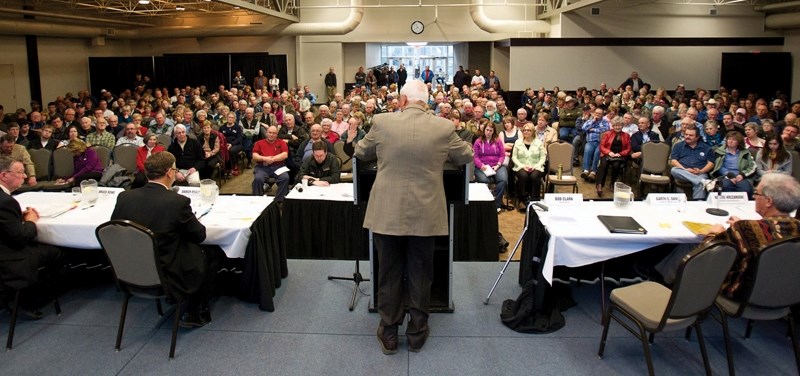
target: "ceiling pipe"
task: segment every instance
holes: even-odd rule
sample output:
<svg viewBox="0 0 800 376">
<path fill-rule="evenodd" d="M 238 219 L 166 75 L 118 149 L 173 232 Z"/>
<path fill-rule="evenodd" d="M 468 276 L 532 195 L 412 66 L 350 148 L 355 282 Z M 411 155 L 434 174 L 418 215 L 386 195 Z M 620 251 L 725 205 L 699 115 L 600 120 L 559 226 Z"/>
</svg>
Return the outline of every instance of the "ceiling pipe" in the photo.
<svg viewBox="0 0 800 376">
<path fill-rule="evenodd" d="M 800 28 L 800 12 L 791 13 L 771 14 L 765 16 L 765 27 L 768 29 L 796 29 Z"/>
<path fill-rule="evenodd" d="M 787 8 L 800 6 L 800 1 L 789 1 L 787 2 L 777 3 L 773 4 L 761 5 L 754 6 L 754 11 L 767 11 L 778 10 Z"/>
<path fill-rule="evenodd" d="M 351 0 L 351 7 L 349 16 L 344 20 L 340 22 L 324 22 L 306 23 L 302 22 L 289 25 L 277 33 L 279 35 L 344 35 L 354 30 L 362 21 L 364 13 L 364 9 L 360 7 L 362 0 Z"/>
<path fill-rule="evenodd" d="M 471 18 L 479 28 L 490 33 L 516 33 L 521 32 L 550 33 L 550 25 L 548 22 L 539 20 L 528 21 L 508 20 L 498 20 L 489 18 L 484 11 L 483 0 L 473 0 L 472 4 L 469 9 Z"/>
</svg>

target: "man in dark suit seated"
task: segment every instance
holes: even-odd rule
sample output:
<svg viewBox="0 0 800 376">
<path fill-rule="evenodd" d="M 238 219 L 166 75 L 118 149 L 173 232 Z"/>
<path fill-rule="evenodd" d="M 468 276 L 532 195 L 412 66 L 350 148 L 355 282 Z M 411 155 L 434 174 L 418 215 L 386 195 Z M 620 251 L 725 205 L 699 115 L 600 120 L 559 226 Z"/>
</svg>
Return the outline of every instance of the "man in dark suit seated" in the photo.
<svg viewBox="0 0 800 376">
<path fill-rule="evenodd" d="M 32 141 L 31 141 L 30 145 L 30 149 L 46 149 L 54 152 L 60 142 L 52 137 L 54 129 L 52 125 L 45 125 L 41 130 L 40 136 Z"/>
<path fill-rule="evenodd" d="M 18 202 L 10 194 L 22 185 L 26 177 L 25 168 L 21 160 L 6 156 L 0 156 L 0 213 L 0 276 L 5 286 L 16 289 L 25 288 L 38 281 L 40 268 L 47 266 L 59 268 L 62 261 L 62 252 L 56 247 L 39 244 L 35 241 L 37 234 L 36 223 L 39 219 L 39 213 L 33 208 L 27 208 L 23 213 Z M 21 307 L 19 311 L 24 316 L 33 319 L 38 319 L 42 317 L 42 312 Z M 11 300 L 5 297 L 7 302 Z"/>
<path fill-rule="evenodd" d="M 153 153 L 145 162 L 145 170 L 149 181 L 144 187 L 124 192 L 119 195 L 111 219 L 124 219 L 133 221 L 150 229 L 156 235 L 160 265 L 163 271 L 166 294 L 176 301 L 187 300 L 187 308 L 180 325 L 187 328 L 202 327 L 211 321 L 209 299 L 213 289 L 213 282 L 219 268 L 219 264 L 222 256 L 218 247 L 201 247 L 197 245 L 206 239 L 206 229 L 194 215 L 190 206 L 190 199 L 170 190 L 178 172 L 175 166 L 175 157 L 170 153 Z"/>
</svg>

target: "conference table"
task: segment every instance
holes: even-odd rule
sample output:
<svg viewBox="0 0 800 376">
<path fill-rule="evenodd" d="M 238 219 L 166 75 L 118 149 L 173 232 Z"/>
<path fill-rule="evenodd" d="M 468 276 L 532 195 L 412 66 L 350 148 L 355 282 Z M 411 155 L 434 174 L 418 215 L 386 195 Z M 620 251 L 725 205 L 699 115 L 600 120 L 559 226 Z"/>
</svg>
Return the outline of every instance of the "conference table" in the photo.
<svg viewBox="0 0 800 376">
<path fill-rule="evenodd" d="M 198 189 L 182 188 L 181 193 L 192 199 L 192 208 L 206 229 L 206 239 L 202 244 L 219 246 L 229 259 L 244 259 L 244 268 L 238 294 L 241 299 L 259 304 L 261 310 L 274 311 L 273 297 L 283 278 L 288 275 L 280 212 L 270 196 L 219 196 L 212 206 L 201 204 Z M 97 227 L 110 219 L 118 195 L 123 189 L 99 187 L 97 200 L 94 204 L 73 201 L 73 193 L 49 192 L 28 192 L 15 196 L 22 208 L 34 207 L 42 216 L 37 224 L 37 242 L 77 249 L 102 249 L 94 233 Z M 158 210 L 158 207 L 145 207 L 141 210 Z"/>
<path fill-rule="evenodd" d="M 368 236 L 363 224 L 366 206 L 354 204 L 352 183 L 339 183 L 325 187 L 311 186 L 303 188 L 302 192 L 296 187 L 289 192 L 283 206 L 284 225 L 288 247 L 286 257 L 308 259 L 368 259 Z M 469 187 L 469 206 L 463 203 L 454 203 L 454 215 L 452 219 L 454 230 L 453 261 L 498 261 L 498 228 L 497 215 L 492 195 L 486 184 L 472 183 Z"/>
<path fill-rule="evenodd" d="M 703 237 L 690 231 L 682 222 L 687 221 L 709 224 L 721 224 L 727 227 L 726 222 L 731 215 L 746 219 L 759 219 L 760 217 L 755 211 L 755 201 L 721 204 L 720 208 L 729 211 L 729 216 L 716 216 L 705 213 L 710 204 L 700 201 L 683 202 L 672 204 L 652 204 L 647 201 L 637 201 L 626 207 L 618 207 L 611 201 L 585 201 L 572 204 L 551 205 L 546 212 L 538 211 L 539 220 L 545 227 L 550 236 L 547 246 L 547 253 L 543 266 L 542 275 L 552 285 L 554 266 L 577 267 L 605 261 L 637 252 L 663 244 L 684 244 L 699 243 Z M 636 220 L 648 232 L 645 234 L 611 233 L 598 219 L 597 215 L 629 216 Z"/>
</svg>

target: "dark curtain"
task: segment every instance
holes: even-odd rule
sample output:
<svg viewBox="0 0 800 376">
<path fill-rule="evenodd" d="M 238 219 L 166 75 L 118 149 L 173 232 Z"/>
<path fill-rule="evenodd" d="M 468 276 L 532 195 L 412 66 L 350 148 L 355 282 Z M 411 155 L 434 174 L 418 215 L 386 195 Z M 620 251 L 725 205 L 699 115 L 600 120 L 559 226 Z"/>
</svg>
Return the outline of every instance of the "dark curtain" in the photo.
<svg viewBox="0 0 800 376">
<path fill-rule="evenodd" d="M 165 86 L 169 88 L 171 94 L 172 88 L 190 86 L 195 87 L 203 85 L 212 90 L 222 84 L 227 84 L 228 80 L 229 54 L 170 54 L 156 60 L 158 76 L 158 85 L 163 87 Z"/>
<path fill-rule="evenodd" d="M 234 53 L 230 55 L 231 57 L 231 69 L 226 86 L 230 88 L 230 80 L 237 71 L 241 71 L 244 76 L 247 80 L 248 85 L 252 86 L 253 80 L 257 75 L 258 70 L 263 70 L 265 76 L 270 78 L 273 73 L 280 79 L 280 85 L 281 89 L 287 89 L 288 80 L 287 65 L 287 59 L 286 55 L 270 55 L 267 53 Z"/>
<path fill-rule="evenodd" d="M 95 96 L 99 95 L 101 89 L 106 89 L 117 95 L 126 89 L 133 89 L 133 85 L 137 72 L 154 79 L 153 62 L 153 57 L 89 57 L 89 76 L 91 84 L 90 89 Z"/>
</svg>

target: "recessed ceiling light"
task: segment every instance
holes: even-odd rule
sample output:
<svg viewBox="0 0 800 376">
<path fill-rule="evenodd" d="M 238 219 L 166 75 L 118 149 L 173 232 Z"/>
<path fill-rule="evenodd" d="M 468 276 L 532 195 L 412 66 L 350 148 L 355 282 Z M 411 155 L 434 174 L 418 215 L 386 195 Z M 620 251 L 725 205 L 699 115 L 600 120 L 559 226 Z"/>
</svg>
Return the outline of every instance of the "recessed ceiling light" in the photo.
<svg viewBox="0 0 800 376">
<path fill-rule="evenodd" d="M 181 6 L 176 6 L 176 10 L 179 11 L 184 11 L 185 9 L 185 7 Z"/>
<path fill-rule="evenodd" d="M 414 47 L 427 46 L 428 43 L 426 42 L 406 42 L 407 45 L 410 46 Z"/>
<path fill-rule="evenodd" d="M 148 0 L 139 0 L 138 3 L 142 5 L 145 5 L 150 4 L 150 1 Z"/>
</svg>

